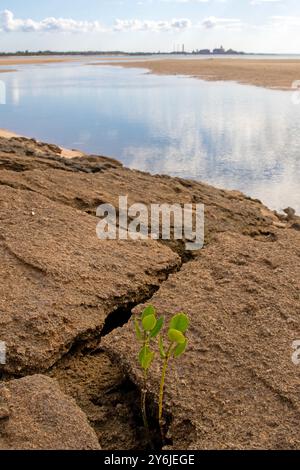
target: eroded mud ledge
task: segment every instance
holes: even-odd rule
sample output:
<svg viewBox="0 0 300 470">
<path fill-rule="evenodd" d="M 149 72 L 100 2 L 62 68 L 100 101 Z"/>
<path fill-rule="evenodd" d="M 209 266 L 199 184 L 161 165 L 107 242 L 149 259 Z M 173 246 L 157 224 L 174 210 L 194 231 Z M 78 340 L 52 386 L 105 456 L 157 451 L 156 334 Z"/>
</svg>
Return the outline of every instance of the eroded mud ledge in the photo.
<svg viewBox="0 0 300 470">
<path fill-rule="evenodd" d="M 61 158 L 59 147 L 21 138 L 0 139 L 0 254 L 1 264 L 0 339 L 7 342 L 7 365 L 2 367 L 1 401 L 7 402 L 7 386 L 13 378 L 43 373 L 57 380 L 65 396 L 74 398 L 96 432 L 102 448 L 117 449 L 137 449 L 145 446 L 136 403 L 140 378 L 135 363 L 135 350 L 128 321 L 132 308 L 150 300 L 166 315 L 177 310 L 187 310 L 192 320 L 190 352 L 182 365 L 179 380 L 184 382 L 192 409 L 180 400 L 175 384 L 169 384 L 167 390 L 167 410 L 170 416 L 169 433 L 175 449 L 185 434 L 185 448 L 250 448 L 296 448 L 300 445 L 294 432 L 299 406 L 297 394 L 297 370 L 290 360 L 291 342 L 300 337 L 299 265 L 300 251 L 299 218 L 279 217 L 260 203 L 237 192 L 220 190 L 201 183 L 164 176 L 154 176 L 124 168 L 118 161 L 97 156 L 68 159 Z M 100 203 L 118 204 L 118 196 L 128 194 L 129 203 L 204 203 L 206 207 L 206 247 L 191 258 L 184 250 L 184 245 L 164 244 L 155 241 L 131 242 L 101 242 L 95 237 L 96 209 Z M 0 448 L 16 448 L 28 445 L 28 438 L 20 435 L 13 441 L 14 423 L 10 424 L 9 412 L 0 412 L 0 426 L 6 426 L 0 437 Z M 44 448 L 51 444 L 32 431 L 32 448 Z M 154 406 L 158 371 L 154 369 L 150 387 L 150 396 Z M 76 429 L 82 429 L 82 415 L 78 415 L 78 421 L 71 430 L 71 445 L 76 447 Z M 96 446 L 92 433 L 89 442 L 78 442 L 78 448 Z M 52 425 L 47 434 L 55 436 L 60 425 Z M 45 407 L 45 395 L 35 397 Z M 129 352 L 124 349 L 127 340 L 130 344 Z M 56 439 L 51 445 L 60 446 Z M 29 376 L 25 380 L 38 380 Z"/>
</svg>

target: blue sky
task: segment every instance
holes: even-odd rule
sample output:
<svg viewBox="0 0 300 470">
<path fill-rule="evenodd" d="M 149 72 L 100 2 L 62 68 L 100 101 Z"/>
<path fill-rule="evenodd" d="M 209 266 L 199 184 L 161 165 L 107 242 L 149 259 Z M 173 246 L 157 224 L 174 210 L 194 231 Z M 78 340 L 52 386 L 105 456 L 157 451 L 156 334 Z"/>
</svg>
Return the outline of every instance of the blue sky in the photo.
<svg viewBox="0 0 300 470">
<path fill-rule="evenodd" d="M 56 50 L 123 50 L 132 51 L 141 50 L 150 51 L 154 50 L 171 51 L 175 45 L 184 43 L 187 50 L 199 48 L 213 48 L 222 45 L 227 48 L 256 52 L 300 53 L 300 0 L 62 0 L 0 0 L 0 51 L 49 49 Z"/>
</svg>

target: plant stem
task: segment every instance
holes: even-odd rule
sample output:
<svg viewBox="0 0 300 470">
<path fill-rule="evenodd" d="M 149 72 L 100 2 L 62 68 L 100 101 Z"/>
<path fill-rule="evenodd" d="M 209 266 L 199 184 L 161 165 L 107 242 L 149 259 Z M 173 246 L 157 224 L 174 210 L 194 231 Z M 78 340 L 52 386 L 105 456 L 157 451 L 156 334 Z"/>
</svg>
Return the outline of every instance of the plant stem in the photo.
<svg viewBox="0 0 300 470">
<path fill-rule="evenodd" d="M 148 371 L 144 369 L 144 374 L 143 387 L 141 393 L 141 407 L 143 422 L 148 440 L 151 446 L 152 447 L 150 435 L 149 423 L 148 422 L 146 404 L 147 389 L 147 385 Z M 144 336 L 144 341 L 143 346 L 148 346 L 149 344 L 149 336 L 145 331 Z"/>
<path fill-rule="evenodd" d="M 142 391 L 141 396 L 141 407 L 143 420 L 144 426 L 146 430 L 147 434 L 149 434 L 149 426 L 147 416 L 146 405 L 147 385 L 147 371 L 144 371 L 144 378 Z"/>
<path fill-rule="evenodd" d="M 166 356 L 164 360 L 161 379 L 160 385 L 159 398 L 159 424 L 161 431 L 161 432 L 163 436 L 162 430 L 163 432 L 163 424 L 162 420 L 163 414 L 163 404 L 164 392 L 166 375 L 168 364 L 172 353 L 173 343 L 169 346 Z"/>
</svg>

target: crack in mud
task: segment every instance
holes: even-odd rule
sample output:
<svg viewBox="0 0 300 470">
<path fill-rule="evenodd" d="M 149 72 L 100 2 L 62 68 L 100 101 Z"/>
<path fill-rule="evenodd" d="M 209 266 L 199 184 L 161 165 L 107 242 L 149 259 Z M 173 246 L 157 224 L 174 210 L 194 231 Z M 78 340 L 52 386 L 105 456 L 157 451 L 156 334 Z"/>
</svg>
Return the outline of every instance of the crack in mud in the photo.
<svg viewBox="0 0 300 470">
<path fill-rule="evenodd" d="M 100 329 L 86 332 L 65 348 L 66 352 L 60 351 L 60 358 L 44 373 L 58 381 L 63 392 L 75 399 L 78 405 L 87 416 L 98 437 L 102 449 L 115 450 L 133 450 L 150 449 L 143 426 L 140 410 L 140 390 L 120 368 L 117 363 L 113 363 L 101 348 L 101 339 L 117 328 L 121 328 L 130 320 L 133 308 L 142 303 L 146 303 L 169 277 L 169 275 L 180 270 L 182 263 L 161 273 L 157 284 L 148 286 L 141 292 L 134 292 L 118 306 L 107 314 L 104 324 Z M 154 399 L 148 398 L 149 420 L 152 434 L 153 446 L 158 450 L 162 448 L 158 424 L 156 418 L 157 412 Z M 13 378 L 9 376 L 1 379 L 7 380 Z"/>
<path fill-rule="evenodd" d="M 47 374 L 57 379 L 65 393 L 72 396 L 87 416 L 98 437 L 102 449 L 113 450 L 150 450 L 154 448 L 161 451 L 162 445 L 157 417 L 157 408 L 154 398 L 148 395 L 147 402 L 152 445 L 148 442 L 143 425 L 140 409 L 140 389 L 119 367 L 118 363 L 110 360 L 107 355 L 101 348 L 101 339 L 116 329 L 121 328 L 129 321 L 132 315 L 132 311 L 137 305 L 146 303 L 169 277 L 169 275 L 179 271 L 183 263 L 176 267 L 164 272 L 159 284 L 148 287 L 142 296 L 135 296 L 134 301 L 127 301 L 108 314 L 103 326 L 95 336 L 87 341 L 81 339 L 74 342 L 68 353 L 63 356 L 48 370 Z M 107 374 L 105 369 L 113 370 L 113 374 Z M 167 421 L 171 420 L 171 416 Z"/>
</svg>

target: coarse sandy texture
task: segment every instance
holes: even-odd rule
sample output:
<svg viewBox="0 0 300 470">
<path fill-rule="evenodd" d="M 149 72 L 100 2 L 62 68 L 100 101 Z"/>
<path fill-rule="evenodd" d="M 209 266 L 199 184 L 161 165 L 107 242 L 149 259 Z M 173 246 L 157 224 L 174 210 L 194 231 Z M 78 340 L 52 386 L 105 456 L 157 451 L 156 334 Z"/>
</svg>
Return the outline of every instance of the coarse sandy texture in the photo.
<svg viewBox="0 0 300 470">
<path fill-rule="evenodd" d="M 133 68 L 133 67 L 149 69 L 153 73 L 157 74 L 178 75 L 186 75 L 206 80 L 213 81 L 223 80 L 228 81 L 236 81 L 241 83 L 282 90 L 291 90 L 293 81 L 300 80 L 300 60 L 275 60 L 226 59 L 210 59 L 188 60 L 165 59 L 163 60 L 156 60 L 121 62 L 112 62 L 112 65 Z M 102 65 L 99 62 L 93 65 Z"/>
<path fill-rule="evenodd" d="M 57 147 L 22 138 L 0 140 L 2 169 L 7 171 L 0 172 L 0 183 L 43 195 L 47 198 L 90 214 L 95 215 L 97 207 L 102 203 L 109 203 L 117 207 L 119 203 L 119 195 L 128 195 L 128 205 L 141 202 L 147 205 L 154 203 L 205 203 L 205 218 L 206 244 L 219 232 L 228 231 L 251 234 L 251 236 L 264 237 L 266 232 L 272 238 L 272 227 L 279 221 L 272 211 L 263 206 L 259 201 L 250 199 L 238 191 L 226 191 L 198 182 L 164 176 L 152 176 L 146 173 L 127 169 L 115 160 L 97 156 L 88 156 L 67 160 L 57 156 Z M 179 250 L 181 246 L 174 247 Z"/>
<path fill-rule="evenodd" d="M 105 352 L 98 350 L 90 352 L 77 351 L 64 357 L 50 370 L 49 375 L 57 380 L 61 388 L 66 395 L 73 397 L 87 416 L 97 435 L 103 449 L 116 450 L 136 450 L 145 448 L 147 444 L 139 407 L 140 401 L 140 394 L 138 388 L 133 385 L 116 363 L 112 363 Z"/>
<path fill-rule="evenodd" d="M 262 241 L 236 234 L 224 234 L 219 236 L 212 245 L 204 249 L 196 260 L 185 265 L 178 274 L 171 275 L 150 301 L 169 321 L 172 312 L 184 311 L 189 315 L 191 323 L 188 335 L 189 345 L 187 352 L 170 371 L 166 388 L 166 408 L 171 420 L 168 431 L 168 437 L 172 443 L 172 449 L 300 449 L 300 437 L 295 431 L 300 413 L 300 399 L 298 389 L 300 372 L 291 360 L 293 341 L 300 338 L 300 233 L 293 230 L 278 231 L 276 241 Z M 101 344 L 141 388 L 143 380 L 137 360 L 138 349 L 133 326 L 131 322 L 122 329 L 114 330 Z M 160 370 L 156 364 L 150 371 L 148 387 L 156 403 L 159 384 Z M 140 306 L 135 309 L 137 314 L 142 310 Z"/>
<path fill-rule="evenodd" d="M 51 146 L 54 151 L 55 148 L 57 154 L 65 158 L 69 158 L 80 157 L 85 155 L 85 153 L 78 150 L 64 148 L 64 147 L 55 146 Z M 25 136 L 21 136 L 18 134 L 8 130 L 4 129 L 0 129 L 0 137 L 2 137 L 8 139 L 15 137 L 22 137 L 26 138 Z M 43 143 L 42 146 L 44 145 Z"/>
<path fill-rule="evenodd" d="M 7 450 L 82 450 L 100 450 L 97 437 L 93 430 L 90 426 L 85 415 L 70 397 L 65 396 L 61 391 L 56 381 L 41 375 L 36 375 L 0 384 L 0 450 Z"/>
<path fill-rule="evenodd" d="M 190 351 L 182 364 L 183 379 L 190 383 L 188 371 L 192 363 L 193 373 L 206 357 L 202 347 L 210 348 L 207 374 L 201 368 L 188 396 L 196 411 L 191 421 L 191 409 L 180 400 L 169 382 L 167 386 L 167 411 L 171 420 L 170 431 L 176 448 L 180 439 L 177 432 L 188 430 L 184 446 L 217 447 L 300 447 L 291 430 L 294 425 L 296 400 L 291 391 L 296 384 L 286 354 L 291 355 L 288 333 L 298 334 L 299 219 L 289 210 L 290 217 L 278 216 L 260 203 L 236 191 L 226 191 L 198 182 L 163 176 L 155 176 L 125 168 L 115 160 L 99 156 L 68 159 L 62 157 L 57 146 L 19 137 L 0 138 L 0 339 L 7 342 L 7 363 L 1 370 L 0 383 L 16 375 L 43 372 L 57 379 L 64 393 L 74 398 L 97 433 L 102 449 L 146 449 L 139 407 L 140 382 L 131 343 L 127 355 L 123 340 L 118 344 L 118 336 L 131 338 L 131 331 L 125 325 L 134 306 L 150 301 L 156 291 L 154 301 L 162 311 L 187 310 L 193 320 Z M 104 202 L 118 206 L 118 195 L 128 195 L 128 203 L 205 203 L 205 249 L 191 254 L 182 242 L 135 241 L 99 241 L 96 236 L 96 208 Z M 274 433 L 271 437 L 261 397 L 265 393 L 269 416 L 273 415 Z M 215 408 L 211 408 L 205 398 L 216 391 Z M 249 396 L 257 390 L 257 406 L 252 409 Z M 262 432 L 258 432 L 258 410 L 262 410 Z M 182 410 L 173 414 L 173 402 L 182 405 Z M 254 436 L 246 435 L 253 421 Z M 241 401 L 240 409 L 232 399 L 235 395 Z M 149 406 L 156 403 L 155 397 L 149 395 Z M 245 337 L 246 347 L 238 354 L 242 342 Z M 220 363 L 224 365 L 225 375 L 223 383 Z M 182 422 L 182 412 L 186 412 L 186 427 Z M 270 382 L 270 369 L 274 370 L 274 381 Z M 154 369 L 152 388 L 158 379 Z M 216 428 L 221 432 L 218 441 Z M 219 361 L 213 359 L 219 353 Z"/>
<path fill-rule="evenodd" d="M 100 334 L 109 313 L 148 295 L 178 263 L 179 259 L 170 249 L 151 241 L 138 242 L 118 241 L 99 241 L 96 235 L 97 220 L 94 216 L 50 200 L 40 194 L 0 184 L 0 255 L 1 259 L 0 276 L 12 287 L 9 294 L 3 282 L 0 288 L 0 306 L 1 314 L 0 337 L 5 339 L 7 346 L 7 363 L 2 370 L 12 373 L 26 373 L 35 372 L 49 368 L 78 341 L 88 341 Z"/>
</svg>

